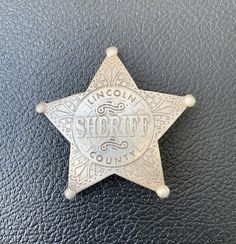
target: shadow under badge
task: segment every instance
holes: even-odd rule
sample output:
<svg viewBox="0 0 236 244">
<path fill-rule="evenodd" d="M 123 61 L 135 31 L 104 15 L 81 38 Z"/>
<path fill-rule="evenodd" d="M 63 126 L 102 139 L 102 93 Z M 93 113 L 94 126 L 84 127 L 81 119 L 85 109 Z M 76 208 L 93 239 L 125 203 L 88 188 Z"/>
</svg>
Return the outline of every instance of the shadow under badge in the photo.
<svg viewBox="0 0 236 244">
<path fill-rule="evenodd" d="M 47 117 L 69 142 L 71 146 L 70 150 L 68 184 L 65 194 L 66 198 L 70 199 L 74 198 L 77 193 L 87 188 L 109 176 L 115 174 L 155 191 L 161 199 L 168 197 L 170 190 L 165 184 L 158 143 L 160 138 L 177 119 L 187 107 L 191 107 L 195 105 L 196 101 L 192 95 L 178 96 L 149 91 L 140 90 L 137 86 L 119 58 L 117 48 L 111 47 L 106 50 L 106 57 L 94 77 L 88 88 L 85 92 L 47 103 L 41 101 L 36 107 L 37 113 L 44 113 Z"/>
</svg>

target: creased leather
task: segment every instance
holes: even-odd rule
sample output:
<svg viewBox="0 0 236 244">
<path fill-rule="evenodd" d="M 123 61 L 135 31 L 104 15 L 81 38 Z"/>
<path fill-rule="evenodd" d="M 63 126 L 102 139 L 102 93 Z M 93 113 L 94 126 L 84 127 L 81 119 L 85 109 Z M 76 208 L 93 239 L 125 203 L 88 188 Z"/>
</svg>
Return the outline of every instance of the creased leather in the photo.
<svg viewBox="0 0 236 244">
<path fill-rule="evenodd" d="M 229 244 L 236 243 L 236 127 L 236 84 L 236 5 L 234 0 L 184 1 L 84 1 L 66 0 L 52 1 L 20 0 L 16 1 L 2 0 L 0 4 L 0 124 L 1 128 L 0 151 L 0 243 L 143 243 L 225 243 Z M 75 200 L 70 202 L 62 195 L 67 182 L 69 147 L 68 143 L 44 116 L 36 114 L 35 106 L 40 100 L 50 101 L 84 91 L 104 58 L 104 49 L 112 45 L 117 46 L 124 63 L 140 89 L 164 92 L 179 95 L 193 93 L 197 99 L 197 105 L 183 114 L 160 141 L 160 147 L 166 183 L 172 192 L 167 200 L 160 200 L 155 193 L 118 177 L 113 176 L 78 194 Z"/>
</svg>

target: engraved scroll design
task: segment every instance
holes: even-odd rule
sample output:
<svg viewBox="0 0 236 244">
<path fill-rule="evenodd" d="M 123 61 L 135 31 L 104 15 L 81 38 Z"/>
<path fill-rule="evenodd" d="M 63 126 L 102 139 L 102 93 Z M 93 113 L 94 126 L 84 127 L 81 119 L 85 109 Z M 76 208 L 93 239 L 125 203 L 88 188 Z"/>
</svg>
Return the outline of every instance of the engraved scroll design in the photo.
<svg viewBox="0 0 236 244">
<path fill-rule="evenodd" d="M 133 88 L 133 89 L 137 90 L 137 87 L 135 83 L 126 69 L 118 57 L 114 57 L 112 58 L 106 57 L 104 61 L 97 72 L 90 85 L 88 89 L 88 90 L 92 90 L 103 87 L 113 87 L 117 86 L 118 87 L 120 86 Z"/>
<path fill-rule="evenodd" d="M 163 185 L 164 183 L 164 179 L 160 156 L 159 149 L 157 145 L 154 145 L 146 151 L 140 158 L 133 163 L 119 169 L 117 169 L 118 173 L 121 177 L 124 177 L 138 184 L 153 190 L 155 191 L 157 189 L 158 185 Z"/>
<path fill-rule="evenodd" d="M 72 136 L 71 131 L 72 133 L 72 126 L 74 114 L 78 106 L 79 102 L 81 98 L 81 94 L 76 94 L 78 95 L 71 96 L 64 99 L 48 103 L 47 108 L 47 110 L 45 114 L 48 118 L 59 130 L 66 138 L 67 140 L 71 141 Z"/>
<path fill-rule="evenodd" d="M 126 141 L 125 140 L 120 142 L 120 143 L 110 140 L 111 141 L 106 141 L 100 145 L 100 149 L 103 151 L 107 151 L 109 148 L 110 147 L 115 150 L 117 150 L 117 148 L 120 149 L 124 149 L 128 147 L 128 142 Z"/>
<path fill-rule="evenodd" d="M 186 108 L 183 103 L 183 98 L 179 96 L 169 95 L 161 93 L 154 92 L 150 92 L 142 91 L 143 94 L 150 107 L 151 111 L 152 111 L 154 120 L 155 126 L 157 130 L 157 139 L 159 139 L 168 129 L 183 112 Z"/>
<path fill-rule="evenodd" d="M 107 67 L 106 67 L 102 70 L 98 72 L 96 79 L 96 81 L 98 82 L 94 83 L 94 87 L 97 88 L 107 86 L 130 86 L 130 83 L 125 73 L 122 73 L 119 69 L 116 64 L 108 63 L 107 62 Z"/>
<path fill-rule="evenodd" d="M 99 165 L 92 162 L 88 159 L 78 150 L 72 145 L 71 148 L 70 159 L 69 174 L 68 181 L 68 185 L 74 189 L 76 189 L 78 192 L 89 186 L 94 184 L 97 180 L 100 180 L 107 177 L 107 176 L 111 174 L 109 169 Z"/>
<path fill-rule="evenodd" d="M 107 101 L 106 103 L 99 106 L 98 105 L 97 112 L 98 114 L 102 115 L 106 113 L 106 112 L 114 114 L 114 113 L 118 113 L 124 111 L 125 107 L 125 104 L 121 102 L 116 105 L 112 104 L 112 102 L 111 101 Z"/>
</svg>

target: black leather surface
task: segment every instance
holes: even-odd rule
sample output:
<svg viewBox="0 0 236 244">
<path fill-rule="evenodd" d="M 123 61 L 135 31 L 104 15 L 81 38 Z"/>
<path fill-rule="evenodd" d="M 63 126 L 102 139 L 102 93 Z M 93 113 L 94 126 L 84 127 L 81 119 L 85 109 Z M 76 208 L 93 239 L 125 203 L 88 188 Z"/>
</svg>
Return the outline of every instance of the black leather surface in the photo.
<svg viewBox="0 0 236 244">
<path fill-rule="evenodd" d="M 17 1 L 1 0 L 0 5 L 0 89 L 1 93 L 0 108 L 1 144 L 0 163 L 0 243 L 185 243 L 236 243 L 236 109 L 236 5 L 234 0 L 228 1 L 211 0 L 207 1 L 79 1 L 71 0 L 49 1 Z M 118 47 L 124 63 L 137 83 L 138 88 L 181 95 L 192 92 L 198 101 L 195 107 L 186 111 L 183 115 L 160 141 L 160 147 L 166 182 L 172 191 L 168 200 L 160 200 L 155 193 L 118 177 L 111 177 L 77 195 L 76 200 L 71 202 L 65 199 L 63 193 L 67 182 L 69 147 L 68 143 L 44 116 L 36 114 L 35 105 L 42 100 L 50 101 L 85 90 L 104 57 L 104 49 L 112 45 Z"/>
</svg>

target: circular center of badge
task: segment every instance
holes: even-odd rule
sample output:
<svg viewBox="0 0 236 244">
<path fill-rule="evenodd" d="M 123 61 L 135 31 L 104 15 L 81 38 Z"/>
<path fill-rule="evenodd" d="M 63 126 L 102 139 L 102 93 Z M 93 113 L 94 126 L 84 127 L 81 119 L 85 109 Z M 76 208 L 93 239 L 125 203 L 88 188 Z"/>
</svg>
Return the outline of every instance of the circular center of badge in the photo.
<svg viewBox="0 0 236 244">
<path fill-rule="evenodd" d="M 123 166 L 132 162 L 140 157 L 146 150 L 152 141 L 154 128 L 153 116 L 147 103 L 140 94 L 130 89 L 122 87 L 117 88 L 112 87 L 110 88 L 103 88 L 92 91 L 81 101 L 76 111 L 73 124 L 73 137 L 75 144 L 82 153 L 86 157 L 93 162 L 108 167 L 116 167 Z"/>
</svg>

